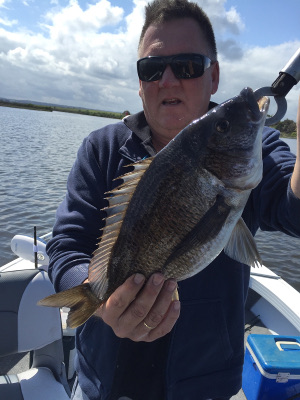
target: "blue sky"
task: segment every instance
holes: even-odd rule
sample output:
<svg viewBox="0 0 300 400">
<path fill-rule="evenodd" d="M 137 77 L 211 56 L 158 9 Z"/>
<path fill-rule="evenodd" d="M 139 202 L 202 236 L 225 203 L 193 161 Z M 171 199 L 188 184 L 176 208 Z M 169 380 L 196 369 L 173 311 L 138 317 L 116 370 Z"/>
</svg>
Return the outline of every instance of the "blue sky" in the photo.
<svg viewBox="0 0 300 400">
<path fill-rule="evenodd" d="M 0 97 L 27 99 L 108 110 L 119 111 L 129 110 L 135 112 L 141 110 L 141 102 L 138 95 L 138 83 L 135 66 L 137 55 L 136 51 L 139 34 L 143 21 L 144 7 L 148 0 L 0 0 Z M 275 79 L 281 69 L 300 46 L 300 0 L 194 0 L 205 10 L 212 21 L 217 39 L 221 69 L 221 85 L 213 100 L 222 101 L 235 95 L 245 86 L 256 88 L 270 85 Z M 288 118 L 295 119 L 300 89 L 299 84 L 288 94 Z"/>
<path fill-rule="evenodd" d="M 279 1 L 269 0 L 227 0 L 225 3 L 226 10 L 234 7 L 241 16 L 241 19 L 245 25 L 245 29 L 241 33 L 239 39 L 246 44 L 251 45 L 259 45 L 261 46 L 278 44 L 287 41 L 299 39 L 300 34 L 296 27 L 300 25 L 300 0 L 294 0 Z M 17 20 L 19 25 L 36 32 L 41 32 L 40 24 L 43 14 L 49 9 L 55 7 L 55 3 L 48 0 L 16 0 L 12 0 L 3 3 L 7 6 L 5 13 L 10 21 Z M 111 0 L 110 3 L 114 6 L 121 7 L 124 11 L 124 15 L 129 15 L 135 6 L 131 0 Z M 78 2 L 82 9 L 86 8 L 88 3 L 92 4 L 96 1 L 89 2 L 82 0 Z M 66 6 L 69 2 L 69 0 L 60 0 L 59 5 Z M 13 25 L 7 29 L 12 32 L 16 29 L 16 25 Z"/>
<path fill-rule="evenodd" d="M 269 46 L 300 39 L 300 0 L 228 0 L 225 7 L 235 7 L 245 25 L 244 29 L 239 36 L 239 40 L 248 45 Z"/>
</svg>

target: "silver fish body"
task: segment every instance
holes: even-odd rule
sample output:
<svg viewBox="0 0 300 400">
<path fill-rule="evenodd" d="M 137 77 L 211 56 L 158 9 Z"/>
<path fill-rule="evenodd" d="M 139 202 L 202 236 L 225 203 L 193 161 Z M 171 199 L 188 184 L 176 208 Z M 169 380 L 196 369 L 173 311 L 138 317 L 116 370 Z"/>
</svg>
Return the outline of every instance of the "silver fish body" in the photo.
<svg viewBox="0 0 300 400">
<path fill-rule="evenodd" d="M 68 323 L 72 328 L 86 321 L 104 301 L 132 274 L 139 272 L 148 277 L 159 270 L 166 278 L 185 279 L 199 273 L 217 257 L 223 249 L 231 257 L 241 262 L 251 265 L 259 263 L 260 258 L 251 234 L 241 218 L 242 213 L 251 191 L 258 185 L 262 177 L 261 136 L 269 102 L 267 98 L 261 99 L 259 108 L 251 89 L 245 88 L 239 95 L 219 105 L 181 131 L 172 141 L 153 158 L 134 164 L 134 171 L 122 176 L 124 183 L 108 194 L 109 204 L 106 221 L 101 240 L 91 260 L 89 267 L 89 283 L 48 297 L 40 301 L 40 304 L 50 306 L 67 306 L 71 308 Z M 86 305 L 81 307 L 77 303 Z"/>
</svg>

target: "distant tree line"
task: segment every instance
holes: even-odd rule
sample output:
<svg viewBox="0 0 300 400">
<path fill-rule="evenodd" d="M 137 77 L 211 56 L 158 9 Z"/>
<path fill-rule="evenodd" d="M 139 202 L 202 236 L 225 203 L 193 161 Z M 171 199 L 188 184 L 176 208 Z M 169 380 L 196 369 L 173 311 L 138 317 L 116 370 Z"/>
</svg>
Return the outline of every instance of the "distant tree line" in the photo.
<svg viewBox="0 0 300 400">
<path fill-rule="evenodd" d="M 71 107 L 57 106 L 51 106 L 19 102 L 15 101 L 4 101 L 0 100 L 0 106 L 3 106 L 29 109 L 43 111 L 56 111 L 89 115 L 94 116 L 108 118 L 117 119 L 121 119 L 130 114 L 130 113 L 127 109 L 123 112 L 113 112 L 82 108 Z M 288 119 L 283 120 L 271 126 L 280 131 L 282 137 L 296 138 L 296 125 L 295 121 Z"/>
<path fill-rule="evenodd" d="M 295 121 L 288 119 L 286 119 L 277 123 L 272 126 L 273 127 L 281 132 L 281 136 L 285 137 L 296 138 L 296 125 Z"/>
<path fill-rule="evenodd" d="M 28 109 L 40 111 L 46 111 L 50 112 L 55 111 L 72 113 L 81 114 L 100 117 L 116 119 L 121 119 L 131 113 L 127 110 L 123 112 L 115 112 L 105 111 L 90 109 L 73 107 L 55 106 L 26 103 L 14 101 L 6 101 L 0 100 L 0 106 L 4 106 L 8 107 Z"/>
<path fill-rule="evenodd" d="M 39 105 L 29 103 L 25 103 L 9 101 L 4 101 L 0 100 L 0 106 L 16 108 L 29 109 L 31 109 L 41 111 L 53 111 L 51 106 Z"/>
</svg>

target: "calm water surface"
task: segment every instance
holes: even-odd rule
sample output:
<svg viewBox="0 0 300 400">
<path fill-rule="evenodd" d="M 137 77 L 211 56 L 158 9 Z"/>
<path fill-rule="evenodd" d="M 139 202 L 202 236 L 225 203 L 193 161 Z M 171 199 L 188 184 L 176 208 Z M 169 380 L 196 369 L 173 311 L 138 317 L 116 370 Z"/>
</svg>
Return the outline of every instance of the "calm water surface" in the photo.
<svg viewBox="0 0 300 400">
<path fill-rule="evenodd" d="M 37 226 L 39 236 L 51 231 L 55 218 L 55 210 L 65 195 L 67 177 L 76 156 L 77 151 L 84 137 L 94 130 L 117 121 L 110 119 L 74 114 L 55 112 L 47 112 L 0 107 L 0 214 L 0 266 L 14 259 L 15 255 L 11 252 L 10 243 L 13 236 L 17 234 L 33 235 L 33 226 Z M 278 232 L 272 233 L 259 231 L 256 236 L 256 240 L 265 264 L 272 269 L 300 291 L 300 240 L 290 237 Z M 287 140 L 294 152 L 296 151 L 296 140 Z"/>
</svg>

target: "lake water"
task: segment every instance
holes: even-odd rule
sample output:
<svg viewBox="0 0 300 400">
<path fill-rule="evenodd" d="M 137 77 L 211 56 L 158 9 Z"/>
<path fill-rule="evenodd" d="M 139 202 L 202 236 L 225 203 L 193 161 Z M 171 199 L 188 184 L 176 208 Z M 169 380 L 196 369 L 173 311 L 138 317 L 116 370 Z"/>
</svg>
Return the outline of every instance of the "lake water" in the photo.
<svg viewBox="0 0 300 400">
<path fill-rule="evenodd" d="M 33 226 L 37 226 L 39 237 L 51 231 L 55 218 L 55 210 L 65 195 L 67 177 L 76 156 L 77 151 L 84 137 L 94 130 L 117 120 L 82 115 L 56 112 L 48 112 L 0 107 L 0 211 L 0 266 L 16 258 L 10 248 L 10 241 L 15 234 L 33 235 Z M 268 266 L 285 279 L 300 292 L 300 240 L 290 237 L 278 232 L 272 233 L 259 231 L 255 237 L 264 262 Z M 297 140 L 286 139 L 295 153 Z"/>
</svg>

